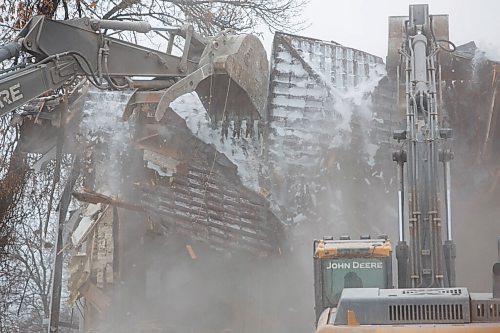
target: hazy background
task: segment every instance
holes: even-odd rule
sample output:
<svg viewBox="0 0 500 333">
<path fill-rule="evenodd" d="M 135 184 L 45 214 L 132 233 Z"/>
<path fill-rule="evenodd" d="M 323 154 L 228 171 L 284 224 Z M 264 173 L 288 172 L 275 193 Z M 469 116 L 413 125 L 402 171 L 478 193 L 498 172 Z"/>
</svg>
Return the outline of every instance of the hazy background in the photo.
<svg viewBox="0 0 500 333">
<path fill-rule="evenodd" d="M 428 3 L 430 14 L 448 14 L 450 25 L 450 38 L 457 46 L 473 40 L 491 56 L 495 55 L 500 60 L 500 40 L 498 36 L 500 29 L 500 21 L 497 16 L 500 11 L 500 0 L 426 0 L 418 1 L 396 0 L 311 0 L 309 4 L 304 10 L 303 19 L 307 21 L 309 27 L 295 34 L 325 40 L 330 40 L 377 55 L 385 59 L 387 53 L 388 31 L 388 16 L 408 16 L 408 4 Z M 272 34 L 264 33 L 266 50 L 271 50 Z"/>
</svg>

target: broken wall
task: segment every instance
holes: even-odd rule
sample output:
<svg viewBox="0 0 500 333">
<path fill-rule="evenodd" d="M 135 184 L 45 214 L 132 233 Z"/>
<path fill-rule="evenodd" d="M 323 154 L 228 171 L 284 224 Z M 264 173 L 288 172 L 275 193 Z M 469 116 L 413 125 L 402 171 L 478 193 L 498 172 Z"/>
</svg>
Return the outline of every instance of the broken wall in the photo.
<svg viewBox="0 0 500 333">
<path fill-rule="evenodd" d="M 337 44 L 278 32 L 274 39 L 272 55 L 269 103 L 269 133 L 266 141 L 269 185 L 272 194 L 271 198 L 280 217 L 288 223 L 310 223 L 316 227 L 315 237 L 334 234 L 352 233 L 354 237 L 368 233 L 386 234 L 392 232 L 388 217 L 395 213 L 387 206 L 388 190 L 391 182 L 390 145 L 391 111 L 393 107 L 393 92 L 384 78 L 385 71 L 382 59 L 364 52 Z"/>
</svg>

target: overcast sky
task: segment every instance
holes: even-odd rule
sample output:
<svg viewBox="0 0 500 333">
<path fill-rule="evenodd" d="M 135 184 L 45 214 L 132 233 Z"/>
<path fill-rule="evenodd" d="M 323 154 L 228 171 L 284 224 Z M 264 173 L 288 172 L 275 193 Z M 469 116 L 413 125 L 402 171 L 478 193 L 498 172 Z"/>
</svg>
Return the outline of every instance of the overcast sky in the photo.
<svg viewBox="0 0 500 333">
<path fill-rule="evenodd" d="M 384 59 L 387 53 L 388 29 L 388 16 L 408 16 L 408 4 L 423 3 L 429 3 L 430 14 L 448 14 L 450 26 L 450 40 L 456 44 L 460 45 L 473 40 L 493 58 L 500 59 L 500 0 L 429 0 L 425 1 L 403 0 L 310 0 L 310 4 L 305 8 L 303 17 L 307 20 L 310 26 L 296 34 L 304 36 L 333 41 L 380 56 Z M 266 47 L 269 51 L 272 39 L 267 37 L 265 41 Z"/>
</svg>

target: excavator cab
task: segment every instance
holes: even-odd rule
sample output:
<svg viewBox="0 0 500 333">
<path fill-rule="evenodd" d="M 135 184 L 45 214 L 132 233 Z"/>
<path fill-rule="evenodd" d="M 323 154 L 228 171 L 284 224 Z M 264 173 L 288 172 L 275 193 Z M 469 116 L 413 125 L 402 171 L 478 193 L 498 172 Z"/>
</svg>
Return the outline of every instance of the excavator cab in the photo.
<svg viewBox="0 0 500 333">
<path fill-rule="evenodd" d="M 324 310 L 337 307 L 341 295 L 344 288 L 392 288 L 392 246 L 385 235 L 375 239 L 368 237 L 362 237 L 358 240 L 352 240 L 348 237 L 344 236 L 337 240 L 330 238 L 324 238 L 320 240 L 314 240 L 313 252 L 314 268 L 315 308 L 317 323 Z"/>
</svg>

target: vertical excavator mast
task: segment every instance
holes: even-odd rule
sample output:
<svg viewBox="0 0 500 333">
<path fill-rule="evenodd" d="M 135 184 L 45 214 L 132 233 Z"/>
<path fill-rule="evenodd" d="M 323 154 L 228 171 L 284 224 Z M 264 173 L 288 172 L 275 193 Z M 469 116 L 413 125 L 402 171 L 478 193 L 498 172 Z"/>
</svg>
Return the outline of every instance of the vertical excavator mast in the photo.
<svg viewBox="0 0 500 333">
<path fill-rule="evenodd" d="M 453 287 L 455 283 L 454 261 L 455 255 L 455 246 L 452 240 L 452 234 L 450 200 L 450 162 L 452 155 L 448 142 L 451 136 L 451 130 L 443 127 L 443 121 L 438 97 L 440 81 L 440 64 L 438 58 L 441 46 L 435 36 L 433 17 L 428 14 L 428 5 L 410 5 L 409 18 L 405 23 L 406 36 L 400 51 L 401 57 L 398 73 L 404 84 L 406 103 L 406 129 L 395 131 L 394 138 L 403 143 L 402 148 L 394 154 L 393 159 L 398 163 L 399 189 L 399 241 L 395 251 L 398 261 L 398 288 L 418 288 Z M 446 240 L 443 245 L 442 224 L 442 216 L 446 216 Z M 444 213 L 440 194 L 444 193 Z M 406 207 L 408 212 L 405 218 L 405 193 L 407 197 Z M 442 178 L 444 184 L 439 184 Z M 404 236 L 408 230 L 408 237 Z"/>
</svg>

